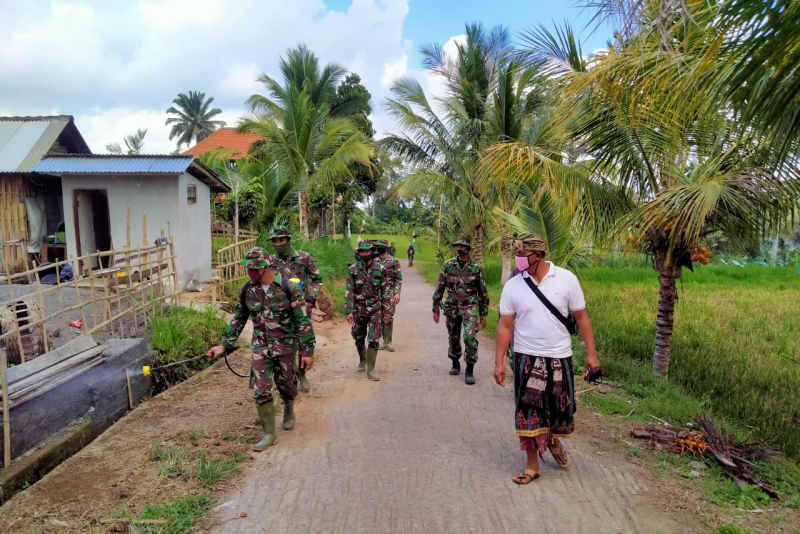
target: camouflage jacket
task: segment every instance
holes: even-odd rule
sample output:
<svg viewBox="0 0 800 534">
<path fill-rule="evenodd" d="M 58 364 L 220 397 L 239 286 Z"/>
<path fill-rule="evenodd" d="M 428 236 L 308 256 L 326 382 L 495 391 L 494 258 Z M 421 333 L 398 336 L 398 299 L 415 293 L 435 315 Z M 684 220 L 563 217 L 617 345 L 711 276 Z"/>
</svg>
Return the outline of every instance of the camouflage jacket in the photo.
<svg viewBox="0 0 800 534">
<path fill-rule="evenodd" d="M 387 313 L 392 311 L 392 288 L 388 279 L 384 275 L 382 264 L 377 257 L 367 267 L 361 259 L 348 267 L 348 275 L 346 284 L 345 307 L 345 315 L 353 313 L 363 316 L 370 316 L 376 313 Z"/>
<path fill-rule="evenodd" d="M 278 270 L 288 278 L 298 278 L 303 282 L 304 292 L 306 300 L 316 301 L 322 288 L 322 279 L 320 271 L 309 254 L 303 251 L 293 250 L 289 257 L 284 257 L 278 254 L 271 255 L 274 261 Z"/>
<path fill-rule="evenodd" d="M 456 258 L 451 258 L 442 265 L 436 290 L 433 295 L 433 312 L 438 313 L 441 306 L 445 313 L 454 308 L 478 306 L 480 316 L 487 316 L 489 302 L 487 289 L 481 266 L 470 261 L 461 264 Z M 447 296 L 442 306 L 445 288 L 447 292 Z"/>
<path fill-rule="evenodd" d="M 402 276 L 399 259 L 389 255 L 385 260 L 378 258 L 382 262 L 382 266 L 384 271 L 384 275 L 388 280 L 392 295 L 396 295 L 401 292 L 402 280 Z"/>
<path fill-rule="evenodd" d="M 296 339 L 299 343 L 300 356 L 311 356 L 314 350 L 315 338 L 310 319 L 305 313 L 304 296 L 298 285 L 283 279 L 280 273 L 276 273 L 276 278 L 265 290 L 261 284 L 255 285 L 249 282 L 242 286 L 233 319 L 225 328 L 222 338 L 222 343 L 229 352 L 237 348 L 237 341 L 249 317 L 253 322 L 253 332 L 251 344 L 253 352 L 262 354 L 272 350 L 279 345 L 292 345 Z"/>
</svg>

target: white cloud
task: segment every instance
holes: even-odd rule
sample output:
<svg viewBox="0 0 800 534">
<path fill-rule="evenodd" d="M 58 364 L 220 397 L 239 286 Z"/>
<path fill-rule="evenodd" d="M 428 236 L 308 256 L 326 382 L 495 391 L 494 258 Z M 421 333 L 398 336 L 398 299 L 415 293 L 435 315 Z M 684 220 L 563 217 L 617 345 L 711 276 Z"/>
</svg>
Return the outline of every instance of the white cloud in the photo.
<svg viewBox="0 0 800 534">
<path fill-rule="evenodd" d="M 178 93 L 196 89 L 216 98 L 214 104 L 224 110 L 224 119 L 234 126 L 245 107 L 244 99 L 264 88 L 254 80 L 262 71 L 279 78 L 278 61 L 287 49 L 303 41 L 319 56 L 322 63 L 335 62 L 359 74 L 373 96 L 374 122 L 388 125 L 382 103 L 388 92 L 387 65 L 393 65 L 392 75 L 406 70 L 408 46 L 402 35 L 402 24 L 408 13 L 408 0 L 354 0 L 345 12 L 327 10 L 323 0 L 268 1 L 258 0 L 168 0 L 112 1 L 87 4 L 83 2 L 33 0 L 24 2 L 0 2 L 0 18 L 7 29 L 0 52 L 0 112 L 7 114 L 72 114 L 93 151 L 103 152 L 106 143 L 117 141 L 139 128 L 148 128 L 145 151 L 167 153 L 176 147 L 168 138 L 165 111 Z"/>
</svg>

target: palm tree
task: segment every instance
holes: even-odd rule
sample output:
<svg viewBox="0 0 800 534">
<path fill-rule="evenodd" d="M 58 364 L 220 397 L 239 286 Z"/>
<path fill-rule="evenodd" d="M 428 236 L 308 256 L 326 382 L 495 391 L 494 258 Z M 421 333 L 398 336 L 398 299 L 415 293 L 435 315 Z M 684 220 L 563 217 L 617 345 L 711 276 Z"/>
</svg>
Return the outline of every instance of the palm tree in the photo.
<svg viewBox="0 0 800 534">
<path fill-rule="evenodd" d="M 170 106 L 166 111 L 168 115 L 175 115 L 166 120 L 165 125 L 173 125 L 170 131 L 169 139 L 178 138 L 177 145 L 179 147 L 184 144 L 188 146 L 192 143 L 192 139 L 198 142 L 208 136 L 216 129 L 225 125 L 225 121 L 213 120 L 211 118 L 223 112 L 218 108 L 209 109 L 214 99 L 213 97 L 206 98 L 205 93 L 197 91 L 189 91 L 185 93 L 179 93 L 176 98 L 172 101 L 175 106 Z"/>
<path fill-rule="evenodd" d="M 144 138 L 147 132 L 147 129 L 138 129 L 135 134 L 128 135 L 123 138 L 126 148 L 126 155 L 140 155 L 143 149 Z M 109 153 L 122 155 L 123 151 L 119 143 L 106 144 L 106 149 Z"/>
<path fill-rule="evenodd" d="M 305 89 L 299 90 L 292 85 L 285 89 L 280 87 L 279 98 L 260 114 L 244 120 L 239 125 L 240 130 L 254 133 L 266 139 L 255 149 L 254 155 L 262 160 L 273 162 L 276 166 L 275 172 L 291 181 L 300 194 L 312 183 L 330 189 L 344 177 L 352 177 L 351 165 L 356 163 L 371 168 L 372 145 L 350 120 L 329 117 L 327 105 L 316 108 Z M 307 207 L 303 200 L 305 195 L 299 195 L 300 224 L 305 238 L 309 238 Z"/>
<path fill-rule="evenodd" d="M 691 269 L 693 260 L 702 260 L 703 239 L 715 230 L 740 239 L 751 238 L 782 225 L 800 202 L 800 183 L 794 160 L 787 166 L 781 149 L 773 147 L 766 132 L 759 131 L 757 122 L 743 127 L 735 98 L 720 101 L 713 73 L 699 74 L 688 82 L 678 82 L 678 73 L 698 64 L 698 59 L 691 56 L 699 49 L 678 38 L 664 40 L 665 32 L 696 41 L 711 33 L 691 30 L 688 20 L 675 15 L 679 28 L 670 28 L 655 8 L 641 11 L 635 26 L 643 31 L 631 32 L 606 55 L 594 59 L 590 71 L 563 74 L 565 90 L 561 102 L 561 114 L 570 117 L 569 125 L 582 153 L 591 157 L 591 175 L 596 183 L 611 182 L 626 192 L 634 204 L 617 226 L 617 231 L 650 255 L 660 280 L 653 367 L 656 376 L 668 375 L 676 297 L 676 282 L 685 266 Z M 492 162 L 505 166 L 506 172 L 530 174 L 545 167 L 542 155 L 509 144 L 491 149 Z M 688 95 L 685 91 L 663 91 L 673 82 L 705 93 Z M 721 57 L 709 62 L 708 48 L 700 48 L 708 65 L 725 69 L 726 60 Z M 598 209 L 596 191 L 582 203 L 591 209 Z M 566 191 L 578 183 L 552 183 Z"/>
</svg>

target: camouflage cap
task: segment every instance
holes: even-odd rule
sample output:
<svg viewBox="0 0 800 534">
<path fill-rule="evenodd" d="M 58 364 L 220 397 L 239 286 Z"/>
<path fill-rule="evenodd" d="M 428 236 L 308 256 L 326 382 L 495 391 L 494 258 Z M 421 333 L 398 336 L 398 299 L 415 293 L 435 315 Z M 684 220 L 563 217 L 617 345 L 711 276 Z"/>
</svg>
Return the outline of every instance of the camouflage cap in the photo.
<svg viewBox="0 0 800 534">
<path fill-rule="evenodd" d="M 261 247 L 254 247 L 248 251 L 244 259 L 239 262 L 248 269 L 260 269 L 269 268 L 274 265 L 271 256 Z"/>
<path fill-rule="evenodd" d="M 372 251 L 373 245 L 370 241 L 364 240 L 363 240 L 358 243 L 357 251 Z"/>
<path fill-rule="evenodd" d="M 468 248 L 471 248 L 471 239 L 468 235 L 462 234 L 451 244 L 453 247 L 460 246 L 464 246 Z"/>
<path fill-rule="evenodd" d="M 512 246 L 517 256 L 528 256 L 534 252 L 546 252 L 546 244 L 540 236 L 530 233 L 526 233 L 518 236 L 513 239 Z"/>
<path fill-rule="evenodd" d="M 273 239 L 284 238 L 291 239 L 291 234 L 287 226 L 283 225 L 277 225 L 272 228 L 269 239 L 271 240 Z"/>
<path fill-rule="evenodd" d="M 387 239 L 379 239 L 375 241 L 378 246 L 388 247 L 389 245 L 389 243 Z"/>
</svg>

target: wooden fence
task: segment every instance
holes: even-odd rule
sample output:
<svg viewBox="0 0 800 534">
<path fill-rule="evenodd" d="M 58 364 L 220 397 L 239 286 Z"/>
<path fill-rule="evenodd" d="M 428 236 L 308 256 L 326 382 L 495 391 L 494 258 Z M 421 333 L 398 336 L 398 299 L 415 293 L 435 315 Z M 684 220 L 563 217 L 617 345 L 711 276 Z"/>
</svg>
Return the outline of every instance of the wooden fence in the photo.
<svg viewBox="0 0 800 534">
<path fill-rule="evenodd" d="M 172 240 L 164 244 L 91 253 L 79 257 L 26 270 L 0 279 L 0 288 L 7 290 L 7 295 L 0 297 L 0 384 L 2 388 L 3 425 L 5 466 L 10 463 L 8 387 L 5 370 L 9 362 L 15 364 L 22 363 L 52 349 L 51 331 L 59 330 L 58 340 L 67 340 L 60 346 L 68 346 L 73 340 L 69 339 L 71 331 L 84 335 L 105 334 L 118 337 L 133 336 L 140 325 L 144 325 L 147 313 L 157 309 L 168 299 L 177 304 L 178 287 L 176 261 Z M 74 273 L 73 280 L 61 282 L 59 275 L 63 267 L 70 264 Z M 53 270 L 56 275 L 56 283 L 51 285 L 41 283 L 42 274 Z"/>
<path fill-rule="evenodd" d="M 247 277 L 247 270 L 241 263 L 248 250 L 256 245 L 257 237 L 245 239 L 222 248 L 217 253 L 216 263 L 217 275 L 217 298 L 220 302 L 225 300 L 224 291 L 224 287 L 227 282 L 241 279 Z"/>
</svg>

